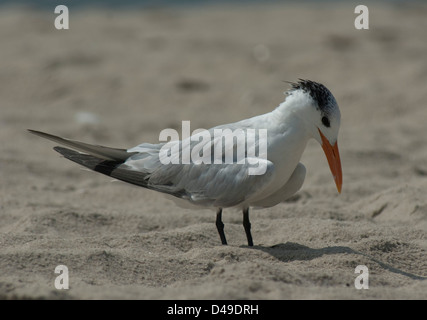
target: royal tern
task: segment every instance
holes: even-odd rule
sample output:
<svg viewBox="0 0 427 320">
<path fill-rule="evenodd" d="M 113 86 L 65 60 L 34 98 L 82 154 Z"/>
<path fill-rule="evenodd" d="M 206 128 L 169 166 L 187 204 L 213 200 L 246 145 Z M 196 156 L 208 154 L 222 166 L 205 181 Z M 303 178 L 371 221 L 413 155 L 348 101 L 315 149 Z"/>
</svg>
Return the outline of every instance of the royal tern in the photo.
<svg viewBox="0 0 427 320">
<path fill-rule="evenodd" d="M 342 186 L 342 172 L 337 140 L 340 123 L 340 113 L 338 105 L 332 93 L 323 85 L 313 81 L 299 79 L 286 93 L 286 99 L 275 109 L 268 113 L 234 123 L 218 126 L 207 131 L 211 133 L 216 129 L 226 129 L 230 132 L 240 129 L 245 130 L 251 129 L 266 130 L 267 136 L 251 142 L 247 141 L 247 150 L 259 147 L 263 142 L 266 146 L 265 158 L 260 160 L 266 166 L 263 174 L 249 174 L 249 170 L 255 166 L 249 160 L 248 152 L 245 153 L 248 161 L 229 163 L 197 163 L 193 161 L 186 163 L 174 163 L 164 164 L 160 159 L 160 153 L 165 143 L 154 144 L 144 143 L 129 149 L 118 149 L 84 143 L 59 137 L 38 131 L 28 130 L 32 133 L 79 151 L 57 146 L 53 148 L 66 158 L 95 171 L 132 184 L 171 195 L 178 201 L 184 200 L 196 206 L 216 208 L 216 224 L 222 244 L 227 244 L 222 219 L 222 209 L 233 207 L 243 210 L 243 223 L 249 246 L 253 246 L 249 216 L 249 207 L 271 207 L 287 199 L 300 189 L 305 178 L 306 168 L 299 162 L 308 141 L 313 138 L 319 142 L 325 154 L 339 194 Z M 200 139 L 179 140 L 178 156 L 182 154 L 184 140 L 192 146 Z M 203 150 L 212 150 L 217 142 L 213 138 L 203 142 Z M 232 148 L 236 149 L 236 142 L 232 139 L 233 143 Z"/>
</svg>

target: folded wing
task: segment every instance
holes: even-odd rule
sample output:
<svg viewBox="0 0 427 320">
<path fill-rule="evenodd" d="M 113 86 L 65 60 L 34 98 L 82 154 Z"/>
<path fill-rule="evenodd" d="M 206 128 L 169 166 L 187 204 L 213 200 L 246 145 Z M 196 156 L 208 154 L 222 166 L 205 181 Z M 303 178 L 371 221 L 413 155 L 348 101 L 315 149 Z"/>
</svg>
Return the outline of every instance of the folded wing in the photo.
<svg viewBox="0 0 427 320">
<path fill-rule="evenodd" d="M 135 185 L 175 196 L 200 206 L 228 207 L 238 205 L 256 193 L 260 193 L 271 182 L 274 170 L 274 164 L 268 160 L 259 158 L 254 161 L 248 156 L 243 163 L 227 163 L 213 164 L 191 162 L 187 164 L 180 163 L 176 164 L 163 164 L 159 158 L 159 153 L 164 144 L 153 144 L 145 143 L 131 149 L 118 149 L 84 143 L 59 137 L 38 131 L 30 130 L 34 134 L 71 148 L 57 147 L 53 149 L 68 159 L 92 170 Z M 251 175 L 249 169 L 261 165 L 266 167 L 265 173 L 261 175 Z M 212 149 L 215 141 L 211 140 L 207 142 Z"/>
</svg>

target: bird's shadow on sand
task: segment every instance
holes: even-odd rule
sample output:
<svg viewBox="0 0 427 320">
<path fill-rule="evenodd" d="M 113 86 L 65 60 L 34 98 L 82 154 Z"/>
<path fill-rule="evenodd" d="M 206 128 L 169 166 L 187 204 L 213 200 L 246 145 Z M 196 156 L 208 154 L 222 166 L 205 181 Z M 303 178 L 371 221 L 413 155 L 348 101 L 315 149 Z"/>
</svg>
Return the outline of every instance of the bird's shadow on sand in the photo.
<svg viewBox="0 0 427 320">
<path fill-rule="evenodd" d="M 387 271 L 405 276 L 415 280 L 426 280 L 427 277 L 416 275 L 402 270 L 392 266 L 377 259 L 372 256 L 345 246 L 335 246 L 320 248 L 311 248 L 307 246 L 291 242 L 284 243 L 278 244 L 269 247 L 261 246 L 257 246 L 251 247 L 255 250 L 261 250 L 271 255 L 282 262 L 288 262 L 298 260 L 311 260 L 325 255 L 342 254 L 356 254 L 367 258 L 380 266 Z"/>
</svg>

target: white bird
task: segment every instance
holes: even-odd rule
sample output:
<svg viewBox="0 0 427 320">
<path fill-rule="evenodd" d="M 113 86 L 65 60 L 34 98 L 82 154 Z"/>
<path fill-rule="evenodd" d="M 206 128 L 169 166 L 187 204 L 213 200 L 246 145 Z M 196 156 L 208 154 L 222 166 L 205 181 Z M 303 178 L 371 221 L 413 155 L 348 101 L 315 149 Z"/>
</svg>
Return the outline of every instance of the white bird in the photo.
<svg viewBox="0 0 427 320">
<path fill-rule="evenodd" d="M 200 143 L 199 136 L 193 136 L 182 141 L 177 141 L 179 159 L 181 159 L 184 144 L 189 142 L 191 147 L 202 144 L 203 152 L 209 151 L 210 164 L 197 162 L 164 164 L 162 160 L 162 150 L 167 143 L 152 144 L 144 143 L 129 149 L 118 149 L 83 143 L 32 130 L 30 132 L 81 152 L 55 146 L 54 149 L 68 159 L 95 171 L 132 184 L 171 195 L 179 201 L 185 200 L 193 205 L 217 209 L 216 224 L 222 244 L 227 245 L 222 218 L 222 208 L 234 207 L 243 210 L 243 223 L 249 246 L 253 246 L 249 216 L 249 207 L 271 207 L 287 199 L 300 189 L 305 178 L 306 168 L 299 162 L 308 141 L 313 137 L 322 146 L 339 193 L 342 186 L 342 172 L 337 140 L 340 124 L 340 113 L 338 105 L 332 93 L 323 85 L 313 81 L 299 79 L 286 93 L 286 99 L 275 109 L 268 113 L 234 123 L 218 126 L 209 130 L 212 138 Z M 213 133 L 215 129 L 229 129 L 227 135 L 236 130 L 265 129 L 268 135 L 255 141 L 248 141 L 243 163 L 233 153 L 233 163 L 217 163 L 218 156 L 213 152 L 218 142 Z M 265 165 L 265 172 L 261 174 L 250 174 L 250 170 L 255 166 L 248 152 L 265 143 L 266 151 L 263 159 L 258 158 L 258 166 Z M 240 146 L 232 138 L 232 147 L 234 151 Z M 224 160 L 224 152 L 218 158 Z"/>
</svg>

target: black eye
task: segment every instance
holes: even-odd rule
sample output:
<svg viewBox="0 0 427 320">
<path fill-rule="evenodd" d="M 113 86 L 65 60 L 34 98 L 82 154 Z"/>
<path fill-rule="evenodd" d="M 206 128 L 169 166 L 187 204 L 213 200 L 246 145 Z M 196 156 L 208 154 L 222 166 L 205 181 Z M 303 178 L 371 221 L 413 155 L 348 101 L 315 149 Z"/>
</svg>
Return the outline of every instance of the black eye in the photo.
<svg viewBox="0 0 427 320">
<path fill-rule="evenodd" d="M 324 116 L 321 120 L 324 126 L 326 127 L 330 127 L 330 122 L 328 118 Z"/>
</svg>

